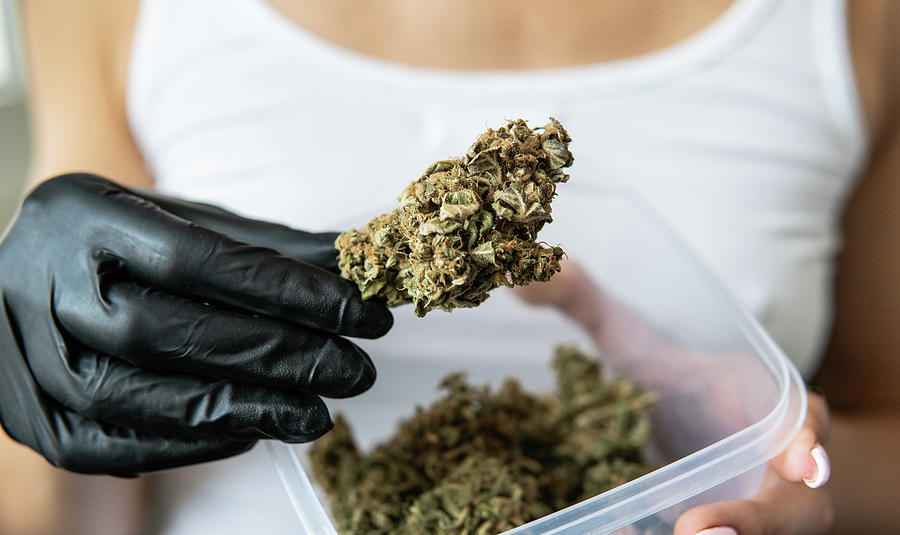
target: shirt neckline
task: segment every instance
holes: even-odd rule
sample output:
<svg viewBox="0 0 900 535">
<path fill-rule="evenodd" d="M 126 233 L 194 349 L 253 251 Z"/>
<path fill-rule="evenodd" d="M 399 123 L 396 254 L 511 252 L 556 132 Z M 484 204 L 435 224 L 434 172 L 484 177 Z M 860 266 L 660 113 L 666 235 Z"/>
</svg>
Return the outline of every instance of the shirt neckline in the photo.
<svg viewBox="0 0 900 535">
<path fill-rule="evenodd" d="M 284 42 L 288 50 L 305 55 L 309 59 L 325 66 L 330 72 L 393 88 L 404 85 L 450 97 L 468 97 L 473 92 L 486 96 L 497 93 L 507 96 L 525 92 L 532 97 L 541 93 L 575 96 L 579 93 L 597 94 L 639 89 L 659 85 L 713 62 L 729 53 L 757 30 L 777 5 L 777 0 L 736 0 L 716 19 L 685 39 L 651 52 L 608 62 L 550 68 L 498 70 L 463 70 L 412 65 L 372 56 L 343 47 L 319 36 L 290 19 L 266 0 L 251 0 L 258 21 L 271 29 L 271 36 Z"/>
</svg>

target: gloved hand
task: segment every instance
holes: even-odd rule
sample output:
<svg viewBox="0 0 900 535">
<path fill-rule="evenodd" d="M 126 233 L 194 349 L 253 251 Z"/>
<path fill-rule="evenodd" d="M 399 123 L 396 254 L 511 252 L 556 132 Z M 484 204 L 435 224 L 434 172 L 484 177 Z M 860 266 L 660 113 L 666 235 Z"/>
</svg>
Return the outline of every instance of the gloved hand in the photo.
<svg viewBox="0 0 900 535">
<path fill-rule="evenodd" d="M 9 435 L 43 454 L 52 464 L 77 472 L 128 475 L 221 458 L 244 452 L 260 437 L 293 442 L 311 441 L 331 429 L 331 420 L 320 396 L 343 397 L 363 393 L 374 382 L 375 370 L 366 353 L 341 336 L 379 337 L 389 330 L 393 319 L 383 304 L 362 300 L 355 285 L 336 276 L 335 234 L 311 234 L 240 217 L 217 208 L 134 191 L 89 174 L 69 174 L 44 182 L 25 199 L 16 220 L 0 243 L 0 420 Z"/>
</svg>

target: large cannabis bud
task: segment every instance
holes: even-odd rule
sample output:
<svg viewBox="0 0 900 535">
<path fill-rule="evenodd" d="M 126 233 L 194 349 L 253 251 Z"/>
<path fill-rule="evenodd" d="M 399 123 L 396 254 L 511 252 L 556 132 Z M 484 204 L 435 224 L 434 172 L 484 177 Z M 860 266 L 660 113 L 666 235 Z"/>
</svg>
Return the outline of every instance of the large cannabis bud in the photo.
<svg viewBox="0 0 900 535">
<path fill-rule="evenodd" d="M 344 232 L 336 240 L 342 276 L 357 283 L 364 299 L 378 297 L 386 299 L 390 307 L 413 301 L 416 315 L 423 316 L 435 307 L 449 311 L 457 307 L 473 307 L 485 301 L 489 291 L 499 286 L 526 285 L 533 281 L 546 281 L 560 270 L 561 247 L 545 247 L 537 242 L 537 235 L 544 224 L 552 220 L 550 203 L 556 193 L 556 184 L 569 179 L 562 169 L 572 164 L 573 158 L 567 147 L 571 139 L 560 123 L 552 118 L 546 126 L 533 130 L 520 118 L 496 130 L 490 128 L 474 142 L 463 158 L 435 162 L 400 194 L 400 208 L 375 218 L 362 229 Z"/>
<path fill-rule="evenodd" d="M 559 347 L 552 362 L 557 373 L 558 395 L 536 395 L 525 392 L 515 380 L 507 380 L 497 391 L 468 384 L 463 374 L 450 374 L 440 384 L 446 394 L 427 409 L 418 409 L 415 415 L 400 424 L 393 436 L 367 454 L 359 452 L 346 421 L 338 414 L 334 429 L 315 443 L 310 455 L 316 480 L 328 494 L 330 510 L 342 535 L 449 535 L 496 534 L 535 519 L 629 481 L 650 471 L 640 460 L 640 450 L 649 435 L 649 414 L 656 396 L 641 392 L 628 381 L 604 379 L 599 364 L 573 347 Z"/>
</svg>

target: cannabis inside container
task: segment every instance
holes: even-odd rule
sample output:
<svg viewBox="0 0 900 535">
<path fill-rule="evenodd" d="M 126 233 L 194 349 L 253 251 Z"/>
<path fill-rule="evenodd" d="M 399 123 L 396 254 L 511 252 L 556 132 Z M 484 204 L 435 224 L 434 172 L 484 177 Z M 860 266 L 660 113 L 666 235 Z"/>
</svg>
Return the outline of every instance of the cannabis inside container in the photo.
<svg viewBox="0 0 900 535">
<path fill-rule="evenodd" d="M 553 390 L 553 374 L 547 367 L 555 345 L 572 342 L 602 358 L 609 373 L 628 378 L 660 397 L 645 458 L 660 469 L 610 491 L 506 532 L 510 535 L 636 533 L 670 533 L 679 514 L 700 503 L 750 496 L 758 489 L 764 463 L 785 448 L 799 428 L 806 411 L 805 389 L 798 372 L 760 326 L 728 295 L 683 243 L 647 208 L 628 194 L 598 193 L 571 183 L 568 191 L 554 202 L 554 222 L 542 230 L 541 239 L 564 247 L 570 261 L 577 262 L 601 291 L 586 303 L 596 321 L 590 334 L 556 309 L 526 305 L 504 287 L 479 307 L 416 318 L 409 307 L 395 309 L 395 328 L 381 340 L 361 342 L 378 367 L 378 380 L 370 392 L 352 400 L 328 401 L 330 409 L 346 414 L 363 449 L 391 435 L 398 421 L 437 397 L 436 383 L 449 371 L 466 370 L 473 382 L 498 383 L 512 376 L 533 392 Z M 273 445 L 276 464 L 308 534 L 322 535 L 336 532 L 326 515 L 327 503 L 305 474 L 306 446 Z M 372 214 L 363 214 L 358 219 L 364 223 Z"/>
</svg>

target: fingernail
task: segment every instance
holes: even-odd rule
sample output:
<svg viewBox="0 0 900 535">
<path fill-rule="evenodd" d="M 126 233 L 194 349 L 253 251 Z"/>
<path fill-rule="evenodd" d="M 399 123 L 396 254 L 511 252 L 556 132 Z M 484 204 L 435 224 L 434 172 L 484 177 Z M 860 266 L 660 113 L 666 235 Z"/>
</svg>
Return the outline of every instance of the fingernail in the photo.
<svg viewBox="0 0 900 535">
<path fill-rule="evenodd" d="M 814 489 L 822 486 L 830 479 L 830 460 L 825 450 L 821 445 L 817 444 L 810 452 L 811 455 L 816 465 L 816 472 L 813 477 L 803 479 L 803 482 L 809 487 Z"/>
<path fill-rule="evenodd" d="M 730 527 L 713 527 L 715 528 L 710 528 L 700 531 L 695 535 L 738 535 L 738 532 L 734 529 Z"/>
</svg>

